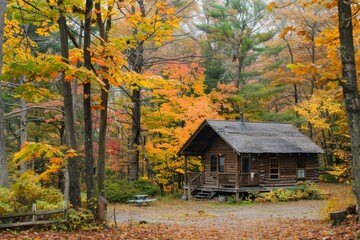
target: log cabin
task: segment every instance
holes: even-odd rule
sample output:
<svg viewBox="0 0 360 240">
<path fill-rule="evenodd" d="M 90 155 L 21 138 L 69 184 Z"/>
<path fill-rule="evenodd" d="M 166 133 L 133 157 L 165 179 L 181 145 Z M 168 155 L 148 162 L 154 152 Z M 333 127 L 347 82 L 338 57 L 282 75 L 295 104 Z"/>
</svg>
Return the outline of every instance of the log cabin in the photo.
<svg viewBox="0 0 360 240">
<path fill-rule="evenodd" d="M 197 199 L 208 199 L 221 194 L 235 194 L 237 201 L 241 193 L 258 192 L 268 191 L 275 187 L 286 187 L 293 186 L 299 181 L 317 181 L 318 175 L 319 157 L 324 151 L 293 126 L 285 123 L 261 122 L 244 122 L 241 117 L 239 121 L 219 120 L 205 120 L 191 136 L 178 152 L 178 156 L 184 156 L 184 189 L 186 198 L 190 200 L 193 197 Z M 203 166 L 201 172 L 187 172 L 188 157 L 200 157 Z"/>
</svg>

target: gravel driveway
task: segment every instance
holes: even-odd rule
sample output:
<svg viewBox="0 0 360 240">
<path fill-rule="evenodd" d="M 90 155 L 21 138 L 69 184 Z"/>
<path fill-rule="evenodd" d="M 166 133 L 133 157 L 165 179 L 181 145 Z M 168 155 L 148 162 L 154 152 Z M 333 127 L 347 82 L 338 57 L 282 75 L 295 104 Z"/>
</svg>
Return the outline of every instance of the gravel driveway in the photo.
<svg viewBox="0 0 360 240">
<path fill-rule="evenodd" d="M 130 204 L 124 204 L 114 205 L 109 207 L 109 220 L 114 222 L 114 214 L 118 223 L 126 223 L 124 224 L 138 223 L 145 220 L 148 223 L 163 223 L 167 224 L 196 225 L 221 224 L 225 222 L 228 224 L 237 223 L 240 221 L 254 220 L 288 219 L 320 219 L 320 209 L 325 206 L 327 200 L 306 200 L 291 202 L 265 203 L 257 203 L 242 205 L 217 202 L 218 201 L 190 201 L 172 200 L 170 201 L 156 201 L 149 205 L 138 206 Z"/>
</svg>

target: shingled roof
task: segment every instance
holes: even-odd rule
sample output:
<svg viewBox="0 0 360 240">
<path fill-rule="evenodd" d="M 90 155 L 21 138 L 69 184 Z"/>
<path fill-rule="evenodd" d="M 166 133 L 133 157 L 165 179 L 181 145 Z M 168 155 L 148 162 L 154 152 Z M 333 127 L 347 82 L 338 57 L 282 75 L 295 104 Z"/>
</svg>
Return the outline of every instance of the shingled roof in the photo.
<svg viewBox="0 0 360 240">
<path fill-rule="evenodd" d="M 290 124 L 282 123 L 271 123 L 263 122 L 259 123 L 253 122 L 248 122 L 221 120 L 205 120 L 179 151 L 179 155 L 200 155 L 208 147 L 211 138 L 220 137 L 238 154 L 243 153 L 313 153 L 317 154 L 324 153 L 324 151 L 307 137 Z"/>
</svg>

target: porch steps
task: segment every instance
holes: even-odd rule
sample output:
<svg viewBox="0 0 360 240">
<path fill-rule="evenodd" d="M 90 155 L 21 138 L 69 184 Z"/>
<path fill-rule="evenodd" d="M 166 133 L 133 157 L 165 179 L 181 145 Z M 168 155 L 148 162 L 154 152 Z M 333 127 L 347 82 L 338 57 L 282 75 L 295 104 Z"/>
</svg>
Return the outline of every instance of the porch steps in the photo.
<svg viewBox="0 0 360 240">
<path fill-rule="evenodd" d="M 210 191 L 208 191 L 202 190 L 198 192 L 193 198 L 195 200 L 209 200 L 215 196 L 216 192 Z"/>
</svg>

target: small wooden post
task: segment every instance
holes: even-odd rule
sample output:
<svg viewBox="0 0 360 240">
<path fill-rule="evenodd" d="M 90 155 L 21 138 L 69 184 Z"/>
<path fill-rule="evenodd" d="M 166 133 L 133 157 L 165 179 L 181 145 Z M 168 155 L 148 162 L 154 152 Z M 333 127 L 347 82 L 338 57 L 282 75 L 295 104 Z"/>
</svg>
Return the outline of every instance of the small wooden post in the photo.
<svg viewBox="0 0 360 240">
<path fill-rule="evenodd" d="M 239 193 L 240 192 L 236 191 L 236 196 L 235 194 L 236 200 L 237 203 L 239 200 Z"/>
<path fill-rule="evenodd" d="M 107 219 L 107 207 L 108 203 L 106 199 L 103 196 L 99 195 L 98 194 L 97 205 L 97 213 L 98 221 L 101 222 L 105 222 Z"/>
<path fill-rule="evenodd" d="M 32 206 L 32 213 L 33 211 L 32 220 L 34 222 L 36 222 L 37 218 L 36 217 L 36 206 L 35 202 Z"/>
<path fill-rule="evenodd" d="M 63 219 L 66 219 L 67 217 L 67 207 L 68 203 L 67 205 L 67 200 L 64 200 L 63 203 Z"/>
<path fill-rule="evenodd" d="M 190 182 L 188 178 L 187 171 L 187 166 L 188 156 L 185 155 L 184 160 L 184 182 L 187 187 L 187 192 L 186 191 L 185 189 L 184 194 L 188 193 L 187 194 L 188 198 L 188 200 L 191 200 L 191 187 Z"/>
<path fill-rule="evenodd" d="M 238 154 L 237 156 L 237 160 L 235 166 L 235 187 L 236 189 L 239 188 L 239 174 L 240 168 L 239 170 L 240 163 L 239 165 L 240 158 Z"/>
</svg>

